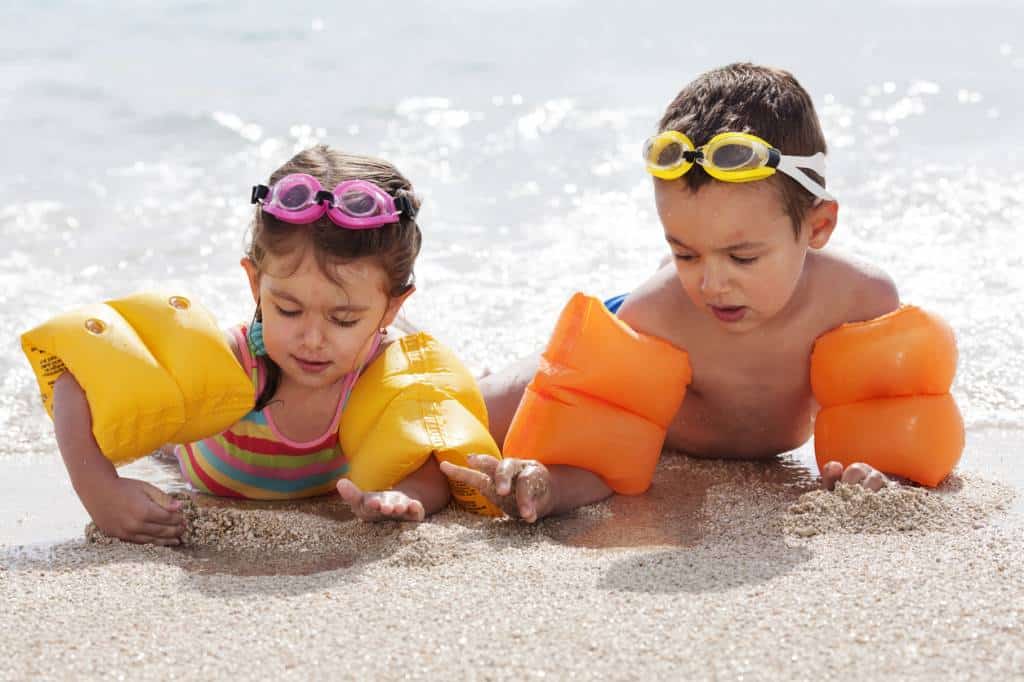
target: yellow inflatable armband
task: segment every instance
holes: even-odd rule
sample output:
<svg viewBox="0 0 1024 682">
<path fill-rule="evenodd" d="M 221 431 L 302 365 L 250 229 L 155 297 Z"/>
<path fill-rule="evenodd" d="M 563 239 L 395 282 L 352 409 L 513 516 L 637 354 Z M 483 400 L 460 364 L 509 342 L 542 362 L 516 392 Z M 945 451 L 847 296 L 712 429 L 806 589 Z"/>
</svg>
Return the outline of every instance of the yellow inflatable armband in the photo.
<svg viewBox="0 0 1024 682">
<path fill-rule="evenodd" d="M 127 463 L 167 443 L 191 442 L 222 431 L 246 414 L 254 404 L 254 389 L 210 313 L 183 295 L 160 293 L 142 293 L 100 304 L 94 304 L 60 315 L 20 336 L 22 347 L 35 373 L 46 411 L 53 417 L 53 384 L 64 371 L 70 371 L 84 391 L 91 410 L 93 434 L 102 452 L 116 465 Z"/>
<path fill-rule="evenodd" d="M 811 357 L 811 384 L 815 397 L 822 406 L 815 423 L 815 451 L 819 467 L 834 459 L 845 466 L 860 460 L 886 473 L 899 475 L 929 486 L 936 486 L 957 465 L 964 446 L 964 427 L 957 406 L 949 392 L 958 362 L 954 333 L 944 320 L 915 306 L 906 306 L 876 319 L 843 325 L 817 338 Z"/>
<path fill-rule="evenodd" d="M 681 405 L 692 376 L 687 353 L 660 339 L 638 333 L 608 311 L 600 301 L 577 292 L 565 307 L 542 357 L 540 368 L 529 385 L 511 424 L 503 449 L 504 457 L 534 458 L 547 464 L 571 465 L 597 473 L 618 494 L 639 494 L 649 488 L 664 442 L 668 426 Z"/>
<path fill-rule="evenodd" d="M 472 454 L 487 454 L 500 459 L 499 450 L 488 430 L 488 418 L 485 404 L 474 379 L 453 353 L 424 332 L 404 337 L 393 343 L 365 370 L 353 390 L 338 427 L 340 444 L 349 461 L 348 478 L 363 490 L 386 490 L 418 469 L 432 453 L 439 460 L 467 467 L 467 457 Z M 467 486 L 450 481 L 453 495 L 464 508 L 477 513 L 499 516 L 503 514 L 481 494 Z"/>
</svg>

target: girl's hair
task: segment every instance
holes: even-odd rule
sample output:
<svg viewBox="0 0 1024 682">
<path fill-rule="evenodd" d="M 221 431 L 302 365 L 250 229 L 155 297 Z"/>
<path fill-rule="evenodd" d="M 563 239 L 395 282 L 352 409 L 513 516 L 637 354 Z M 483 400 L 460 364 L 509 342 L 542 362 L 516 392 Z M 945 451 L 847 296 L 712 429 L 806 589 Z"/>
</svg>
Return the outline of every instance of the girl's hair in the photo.
<svg viewBox="0 0 1024 682">
<path fill-rule="evenodd" d="M 251 237 L 245 253 L 263 273 L 269 255 L 274 256 L 277 264 L 311 246 L 323 274 L 340 286 L 344 286 L 334 266 L 369 257 L 377 262 L 386 274 L 387 289 L 384 293 L 390 298 L 401 296 L 414 286 L 413 267 L 421 246 L 421 232 L 414 218 L 403 214 L 399 222 L 370 229 L 354 230 L 342 228 L 334 224 L 326 215 L 309 224 L 290 224 L 265 213 L 257 206 L 253 220 Z M 341 152 L 321 144 L 300 152 L 271 174 L 269 185 L 292 173 L 303 173 L 316 177 L 325 189 L 331 190 L 344 180 L 361 179 L 374 183 L 393 197 L 405 196 L 418 211 L 420 203 L 409 181 L 391 164 L 380 159 Z M 253 409 L 259 410 L 266 406 L 275 392 L 280 379 L 280 368 L 267 356 L 267 382 Z M 258 304 L 254 320 L 262 320 Z M 287 276 L 292 273 L 275 272 L 275 276 Z M 295 267 L 301 260 L 295 258 Z"/>
</svg>

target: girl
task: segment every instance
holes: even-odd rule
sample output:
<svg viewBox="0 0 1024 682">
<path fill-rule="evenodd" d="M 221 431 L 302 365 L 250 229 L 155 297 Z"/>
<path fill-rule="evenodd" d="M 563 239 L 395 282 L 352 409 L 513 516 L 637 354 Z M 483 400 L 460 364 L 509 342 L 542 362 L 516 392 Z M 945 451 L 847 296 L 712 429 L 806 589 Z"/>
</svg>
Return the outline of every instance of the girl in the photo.
<svg viewBox="0 0 1024 682">
<path fill-rule="evenodd" d="M 272 174 L 269 184 L 253 187 L 252 202 L 257 204 L 249 249 L 242 261 L 256 305 L 253 323 L 230 330 L 227 344 L 244 373 L 243 418 L 174 449 L 184 477 L 196 489 L 218 495 L 270 499 L 303 497 L 337 490 L 357 516 L 367 521 L 384 518 L 418 521 L 449 503 L 449 486 L 432 454 L 462 462 L 471 451 L 498 452 L 486 431 L 486 412 L 476 387 L 455 358 L 424 334 L 388 343 L 386 330 L 414 290 L 413 267 L 422 239 L 415 217 L 419 204 L 408 180 L 387 162 L 318 147 L 301 152 Z M 112 461 L 122 459 L 115 446 L 101 447 L 89 402 L 89 386 L 67 352 L 60 358 L 55 350 L 49 366 L 64 370 L 52 385 L 52 411 L 58 443 L 75 489 L 94 522 L 105 534 L 138 543 L 177 544 L 185 526 L 179 503 L 147 482 L 119 477 Z M 22 338 L 29 360 L 48 353 L 37 329 Z M 92 318 L 85 321 L 84 343 L 106 331 L 106 323 Z M 171 307 L 188 308 L 187 298 L 171 296 Z M 47 399 L 43 376 L 37 366 L 41 387 Z M 123 300 L 108 303 L 121 312 Z M 190 340 L 176 346 L 199 348 Z"/>
</svg>

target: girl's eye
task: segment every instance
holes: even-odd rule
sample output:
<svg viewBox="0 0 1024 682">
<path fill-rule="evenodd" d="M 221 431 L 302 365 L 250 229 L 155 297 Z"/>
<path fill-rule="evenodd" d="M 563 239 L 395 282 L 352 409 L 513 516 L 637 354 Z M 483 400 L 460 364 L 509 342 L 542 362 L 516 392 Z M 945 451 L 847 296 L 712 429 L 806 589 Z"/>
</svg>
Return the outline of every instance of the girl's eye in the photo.
<svg viewBox="0 0 1024 682">
<path fill-rule="evenodd" d="M 731 257 L 733 261 L 739 264 L 744 265 L 748 265 L 753 263 L 758 260 L 758 257 L 750 257 L 746 258 L 733 255 Z"/>
<path fill-rule="evenodd" d="M 301 310 L 286 310 L 275 304 L 278 313 L 285 317 L 293 317 L 298 316 L 301 312 Z"/>
<path fill-rule="evenodd" d="M 356 326 L 360 320 L 342 319 L 333 319 L 332 317 L 332 322 L 336 325 L 343 328 L 350 328 Z"/>
<path fill-rule="evenodd" d="M 690 262 L 695 260 L 695 256 L 691 254 L 673 254 L 676 260 L 686 262 Z"/>
</svg>

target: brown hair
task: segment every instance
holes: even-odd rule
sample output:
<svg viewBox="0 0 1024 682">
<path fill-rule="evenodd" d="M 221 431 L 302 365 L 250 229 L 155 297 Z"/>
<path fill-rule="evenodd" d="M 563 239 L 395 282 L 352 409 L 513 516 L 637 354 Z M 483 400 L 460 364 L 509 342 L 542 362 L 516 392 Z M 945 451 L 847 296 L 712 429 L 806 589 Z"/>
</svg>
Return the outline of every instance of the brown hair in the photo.
<svg viewBox="0 0 1024 682">
<path fill-rule="evenodd" d="M 674 130 L 687 135 L 697 147 L 705 144 L 715 135 L 724 132 L 743 132 L 759 136 L 778 149 L 782 154 L 803 156 L 826 151 L 826 143 L 810 96 L 788 71 L 745 63 L 734 63 L 705 73 L 683 88 L 667 108 L 659 124 L 659 132 Z M 813 195 L 784 173 L 777 173 L 768 179 L 779 191 L 784 208 L 793 223 L 795 234 L 799 237 L 801 221 L 815 199 Z M 680 179 L 694 192 L 713 179 L 701 167 L 695 166 Z M 824 187 L 826 180 L 807 168 L 803 170 Z"/>
<path fill-rule="evenodd" d="M 268 255 L 284 258 L 311 245 L 322 272 L 339 286 L 343 286 L 333 266 L 364 258 L 374 258 L 386 273 L 388 290 L 383 293 L 392 298 L 403 295 L 414 286 L 414 264 L 421 247 L 421 232 L 413 216 L 403 214 L 398 223 L 362 230 L 339 229 L 326 215 L 309 224 L 293 224 L 282 221 L 264 212 L 257 206 L 254 215 L 251 234 L 246 254 L 262 272 Z M 404 197 L 413 205 L 415 213 L 420 208 L 420 201 L 413 191 L 410 181 L 393 166 L 384 160 L 341 152 L 324 145 L 317 145 L 300 152 L 271 174 L 269 181 L 271 185 L 291 173 L 304 173 L 315 177 L 328 191 L 344 180 L 361 179 L 374 183 L 395 198 Z M 254 409 L 259 410 L 266 406 L 276 390 L 280 377 L 280 368 L 267 356 L 268 375 L 265 389 L 258 398 Z M 253 320 L 261 322 L 262 316 L 258 306 Z"/>
</svg>

